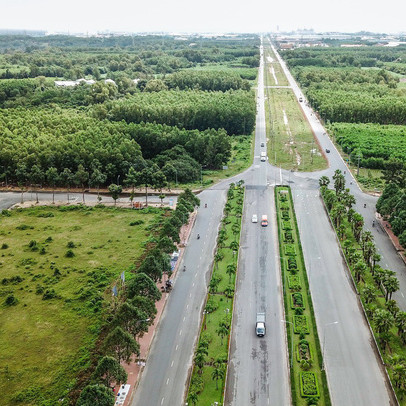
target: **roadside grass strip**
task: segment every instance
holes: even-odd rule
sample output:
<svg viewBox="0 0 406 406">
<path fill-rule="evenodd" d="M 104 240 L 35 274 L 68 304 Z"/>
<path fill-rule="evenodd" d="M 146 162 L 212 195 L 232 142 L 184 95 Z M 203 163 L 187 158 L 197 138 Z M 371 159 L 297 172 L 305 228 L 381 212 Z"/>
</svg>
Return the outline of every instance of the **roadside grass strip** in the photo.
<svg viewBox="0 0 406 406">
<path fill-rule="evenodd" d="M 321 195 L 340 244 L 353 280 L 372 331 L 385 367 L 400 405 L 406 405 L 406 312 L 400 310 L 395 300 L 392 299 L 392 293 L 400 289 L 394 271 L 382 269 L 377 263 L 378 259 L 371 233 L 363 230 L 364 220 L 360 214 L 349 208 L 347 213 L 340 217 L 339 225 L 337 229 L 337 213 L 335 203 L 330 204 L 331 199 L 337 195 L 333 190 L 321 187 Z"/>
<path fill-rule="evenodd" d="M 231 184 L 229 189 L 227 202 L 224 209 L 224 213 L 217 239 L 217 248 L 215 253 L 211 279 L 209 283 L 208 291 L 198 343 L 194 355 L 193 368 L 188 390 L 187 401 L 189 405 L 200 406 L 205 406 L 217 403 L 222 406 L 228 361 L 229 342 L 231 326 L 239 247 L 244 194 L 243 180 L 235 184 Z"/>
<path fill-rule="evenodd" d="M 280 259 L 281 263 L 284 297 L 285 312 L 290 364 L 292 403 L 297 406 L 306 405 L 331 405 L 325 372 L 322 369 L 322 357 L 313 308 L 299 235 L 290 188 L 280 186 L 275 188 L 275 196 L 278 230 Z"/>
</svg>

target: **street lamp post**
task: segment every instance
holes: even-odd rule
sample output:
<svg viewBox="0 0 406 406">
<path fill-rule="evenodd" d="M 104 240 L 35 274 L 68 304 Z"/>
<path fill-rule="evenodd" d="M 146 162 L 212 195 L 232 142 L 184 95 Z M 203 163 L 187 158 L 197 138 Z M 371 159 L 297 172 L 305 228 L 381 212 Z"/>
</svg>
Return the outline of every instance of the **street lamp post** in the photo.
<svg viewBox="0 0 406 406">
<path fill-rule="evenodd" d="M 325 360 L 324 362 L 325 356 L 325 346 L 326 332 L 325 328 L 331 325 L 335 325 L 339 323 L 340 322 L 337 321 L 333 322 L 325 324 L 323 334 L 323 347 L 322 364 L 322 372 L 325 368 Z"/>
<path fill-rule="evenodd" d="M 119 187 L 120 174 L 117 176 L 117 184 Z"/>
<path fill-rule="evenodd" d="M 285 320 L 281 320 L 281 322 L 286 323 L 292 324 L 291 325 L 291 347 L 290 362 L 290 366 L 292 369 L 293 352 L 293 323 L 289 321 Z"/>
</svg>

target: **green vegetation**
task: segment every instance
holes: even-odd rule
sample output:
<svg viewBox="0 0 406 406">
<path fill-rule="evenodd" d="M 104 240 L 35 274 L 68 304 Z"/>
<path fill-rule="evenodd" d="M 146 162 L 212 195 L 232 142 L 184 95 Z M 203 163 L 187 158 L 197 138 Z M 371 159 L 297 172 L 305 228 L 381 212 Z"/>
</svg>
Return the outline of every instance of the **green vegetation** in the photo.
<svg viewBox="0 0 406 406">
<path fill-rule="evenodd" d="M 319 180 L 321 193 L 340 242 L 356 288 L 360 295 L 361 300 L 386 367 L 399 401 L 401 405 L 406 405 L 406 375 L 401 371 L 406 371 L 406 349 L 405 345 L 406 333 L 406 313 L 400 310 L 392 296 L 399 288 L 399 282 L 393 271 L 381 268 L 378 264 L 380 258 L 373 240 L 372 233 L 363 229 L 364 223 L 363 217 L 352 209 L 355 199 L 345 187 L 345 177 L 338 169 L 333 176 L 335 190 L 327 189 L 330 181 L 326 176 Z M 383 198 L 380 204 L 385 205 L 385 198 Z M 391 190 L 387 190 L 386 198 Z"/>
<path fill-rule="evenodd" d="M 70 37 L 49 37 L 50 42 L 45 45 L 42 38 L 8 37 L 10 45 L 0 56 L 0 68 L 4 71 L 0 78 L 0 162 L 0 180 L 4 186 L 19 185 L 21 189 L 46 186 L 57 187 L 106 188 L 120 177 L 122 181 L 128 176 L 129 187 L 145 186 L 145 176 L 138 174 L 146 168 L 159 175 L 156 180 L 147 182 L 149 186 L 161 191 L 169 183 L 191 184 L 201 179 L 201 168 L 216 172 L 213 178 L 217 179 L 234 173 L 246 164 L 230 162 L 232 135 L 246 135 L 252 133 L 255 121 L 255 101 L 249 80 L 255 79 L 259 62 L 258 37 L 249 38 L 235 37 L 218 41 L 199 38 L 199 47 L 194 48 L 196 38 L 191 37 L 189 42 L 178 41 L 171 37 L 120 37 L 107 43 L 116 43 L 115 49 L 106 47 L 105 42 L 92 37 L 86 40 Z M 82 82 L 72 87 L 55 86 L 55 78 L 74 80 L 85 77 L 95 83 Z M 28 45 L 25 51 L 15 51 L 19 42 Z M 227 172 L 220 171 L 224 165 L 234 168 Z M 4 44 L 2 36 L 0 40 L 0 50 Z"/>
<path fill-rule="evenodd" d="M 2 405 L 10 405 L 19 400 L 25 404 L 35 404 L 47 400 L 54 404 L 61 398 L 66 396 L 74 384 L 77 374 L 89 365 L 91 353 L 102 328 L 102 316 L 111 296 L 111 286 L 123 270 L 128 270 L 137 260 L 150 233 L 149 228 L 160 217 L 158 212 L 121 210 L 109 208 L 64 207 L 58 208 L 38 207 L 30 209 L 14 211 L 0 217 L 1 239 L 9 247 L 2 252 L 0 268 L 2 276 L 0 288 L 0 300 L 2 305 L 13 297 L 19 302 L 10 303 L 0 311 L 0 322 L 2 326 L 2 344 L 0 349 Z M 143 220 L 144 226 L 129 227 L 129 221 Z M 75 257 L 65 256 L 68 244 Z M 26 229 L 23 224 L 31 224 Z M 46 252 L 41 255 L 42 247 Z M 129 279 L 130 273 L 125 271 Z"/>
<path fill-rule="evenodd" d="M 342 148 L 345 153 L 348 154 L 351 160 L 354 164 L 358 163 L 358 156 L 360 159 L 359 165 L 366 168 L 385 169 L 387 163 L 390 158 L 394 158 L 405 161 L 406 159 L 406 126 L 393 125 L 365 124 L 341 123 L 334 123 L 329 128 L 334 139 Z"/>
<path fill-rule="evenodd" d="M 284 291 L 284 298 L 286 321 L 286 327 L 290 359 L 292 402 L 297 406 L 310 404 L 319 405 L 331 405 L 325 373 L 322 369 L 322 355 L 307 277 L 290 188 L 286 187 L 275 187 L 275 194 L 281 266 Z M 311 398 L 313 403 L 309 403 Z"/>
<path fill-rule="evenodd" d="M 264 63 L 265 73 L 265 80 L 266 86 L 288 86 L 289 83 L 277 58 L 271 47 L 265 47 L 265 59 Z M 276 81 L 274 80 L 276 76 Z"/>
<path fill-rule="evenodd" d="M 316 142 L 310 127 L 292 90 L 287 88 L 269 88 L 268 86 L 275 85 L 275 80 L 269 70 L 270 65 L 276 69 L 278 73 L 278 85 L 288 85 L 287 79 L 279 63 L 273 62 L 267 62 L 267 58 L 272 58 L 275 62 L 277 58 L 270 47 L 265 47 L 265 76 L 266 96 L 267 100 L 265 104 L 266 118 L 268 138 L 268 155 L 270 163 L 280 166 L 285 169 L 290 169 L 302 171 L 311 171 L 323 169 L 327 167 L 327 163 Z"/>
<path fill-rule="evenodd" d="M 210 128 L 224 128 L 228 134 L 248 134 L 252 132 L 255 122 L 255 102 L 253 93 L 241 90 L 222 92 L 206 92 L 193 90 L 187 91 L 171 90 L 170 91 L 150 92 L 138 93 L 128 98 L 107 104 L 107 116 L 97 108 L 96 114 L 107 117 L 113 120 L 139 123 L 147 121 L 176 126 L 182 128 L 204 130 Z"/>
<path fill-rule="evenodd" d="M 243 180 L 236 184 L 231 184 L 228 193 L 228 199 L 224 209 L 224 215 L 217 241 L 217 250 L 208 293 L 198 345 L 194 357 L 194 366 L 187 399 L 190 404 L 197 405 L 207 405 L 216 402 L 223 405 L 223 396 L 228 359 L 229 336 L 232 320 L 233 302 L 238 261 L 239 241 L 244 195 Z"/>
<path fill-rule="evenodd" d="M 392 227 L 392 230 L 399 239 L 399 243 L 404 247 L 406 247 L 406 168 L 405 163 L 401 161 L 392 160 L 388 163 L 387 168 L 384 172 L 384 176 L 387 183 L 383 192 L 376 205 L 376 209 L 383 217 L 389 221 Z"/>
</svg>

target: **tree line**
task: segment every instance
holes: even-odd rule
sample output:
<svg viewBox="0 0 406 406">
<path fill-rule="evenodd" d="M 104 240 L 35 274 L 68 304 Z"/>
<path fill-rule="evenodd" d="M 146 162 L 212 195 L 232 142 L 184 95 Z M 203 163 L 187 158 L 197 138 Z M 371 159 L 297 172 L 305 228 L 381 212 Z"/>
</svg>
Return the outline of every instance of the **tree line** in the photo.
<svg viewBox="0 0 406 406">
<path fill-rule="evenodd" d="M 250 92 L 241 90 L 222 92 L 184 91 L 176 91 L 172 90 L 149 93 L 136 94 L 128 98 L 107 103 L 106 110 L 102 109 L 96 110 L 100 117 L 107 117 L 112 120 L 138 123 L 149 121 L 189 129 L 197 129 L 201 131 L 210 128 L 218 129 L 223 127 L 229 135 L 250 134 L 253 130 L 255 123 L 255 116 L 256 108 L 254 95 Z"/>
<path fill-rule="evenodd" d="M 229 137 L 224 130 L 188 130 L 152 123 L 133 124 L 133 123 L 101 121 L 86 114 L 72 110 L 43 110 L 8 109 L 0 111 L 0 179 L 5 184 L 13 183 L 23 185 L 33 184 L 38 185 L 46 184 L 52 186 L 58 185 L 66 187 L 72 186 L 78 182 L 77 178 L 84 178 L 83 172 L 87 174 L 87 179 L 78 183 L 95 187 L 116 183 L 117 177 L 125 178 L 131 168 L 139 171 L 154 164 L 164 173 L 168 181 L 188 182 L 199 179 L 202 165 L 216 170 L 228 162 L 231 155 L 231 145 Z"/>
<path fill-rule="evenodd" d="M 140 346 L 138 341 L 153 323 L 157 312 L 155 302 L 161 299 L 161 293 L 155 284 L 162 279 L 165 273 L 169 279 L 171 270 L 168 254 L 176 250 L 175 243 L 180 243 L 179 234 L 181 226 L 188 221 L 190 213 L 200 204 L 199 199 L 188 189 L 179 196 L 175 211 L 166 211 L 158 218 L 153 230 L 153 237 L 139 264 L 135 264 L 133 272 L 127 283 L 120 282 L 119 286 L 113 293 L 112 305 L 106 315 L 105 322 L 101 329 L 101 338 L 100 348 L 93 348 L 93 359 L 92 363 L 83 374 L 84 379 L 79 380 L 69 395 L 70 403 L 79 406 L 85 406 L 90 404 L 110 406 L 114 405 L 114 394 L 110 388 L 127 381 L 127 374 L 121 364 L 123 362 L 129 363 L 140 357 Z"/>
</svg>

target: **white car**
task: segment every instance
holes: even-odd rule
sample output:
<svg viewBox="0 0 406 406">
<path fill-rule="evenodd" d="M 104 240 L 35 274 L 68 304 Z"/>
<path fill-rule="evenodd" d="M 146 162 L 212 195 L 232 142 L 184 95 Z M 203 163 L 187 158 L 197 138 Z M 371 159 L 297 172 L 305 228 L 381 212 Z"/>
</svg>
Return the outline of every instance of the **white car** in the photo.
<svg viewBox="0 0 406 406">
<path fill-rule="evenodd" d="M 257 223 L 258 221 L 257 215 L 255 214 L 253 214 L 252 217 L 252 223 Z"/>
</svg>

